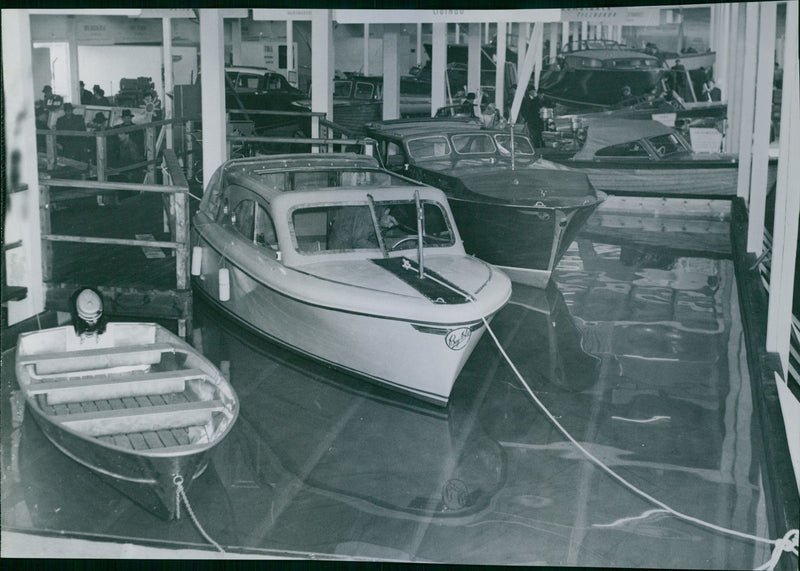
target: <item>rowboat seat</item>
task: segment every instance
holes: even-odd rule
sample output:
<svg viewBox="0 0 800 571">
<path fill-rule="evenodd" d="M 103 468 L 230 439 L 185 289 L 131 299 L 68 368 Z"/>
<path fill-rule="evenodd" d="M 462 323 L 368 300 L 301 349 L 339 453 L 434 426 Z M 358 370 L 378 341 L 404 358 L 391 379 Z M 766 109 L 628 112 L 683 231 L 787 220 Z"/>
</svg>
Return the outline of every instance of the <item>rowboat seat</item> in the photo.
<svg viewBox="0 0 800 571">
<path fill-rule="evenodd" d="M 82 402 L 95 400 L 177 393 L 185 390 L 186 380 L 205 378 L 205 373 L 198 369 L 182 369 L 178 370 L 139 374 L 93 376 L 85 378 L 51 378 L 44 382 L 32 384 L 27 392 L 32 395 L 46 395 L 46 404 L 51 405 Z"/>
<path fill-rule="evenodd" d="M 218 399 L 208 401 L 199 401 L 131 409 L 120 409 L 72 414 L 61 417 L 50 417 L 55 421 L 66 427 L 88 436 L 98 437 L 108 435 L 153 431 L 190 426 L 204 425 L 212 422 L 212 413 L 227 411 L 224 403 Z"/>
<path fill-rule="evenodd" d="M 162 352 L 174 352 L 178 349 L 175 345 L 168 343 L 155 343 L 157 344 L 137 345 L 98 349 L 45 353 L 41 353 L 20 359 L 19 363 L 26 366 L 32 365 L 35 372 L 34 378 L 38 376 L 70 373 L 74 376 L 100 369 L 107 369 L 125 366 L 140 366 L 144 364 L 153 364 L 159 362 Z"/>
</svg>

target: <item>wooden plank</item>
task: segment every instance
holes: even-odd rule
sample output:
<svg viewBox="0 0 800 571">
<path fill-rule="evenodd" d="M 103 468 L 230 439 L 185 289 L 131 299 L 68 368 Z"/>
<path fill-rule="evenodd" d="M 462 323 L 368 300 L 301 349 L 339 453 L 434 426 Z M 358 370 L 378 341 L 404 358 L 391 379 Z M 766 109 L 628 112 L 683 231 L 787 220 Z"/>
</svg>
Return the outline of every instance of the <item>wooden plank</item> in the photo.
<svg viewBox="0 0 800 571">
<path fill-rule="evenodd" d="M 124 435 L 117 434 L 113 436 L 113 443 L 117 446 L 131 449 L 133 447 L 128 438 Z"/>
<path fill-rule="evenodd" d="M 164 444 L 155 432 L 151 431 L 147 431 L 142 433 L 142 435 L 149 449 L 162 448 L 164 447 Z"/>
<path fill-rule="evenodd" d="M 139 404 L 139 406 L 151 406 L 152 403 L 150 401 L 147 396 L 148 395 L 142 395 L 140 396 L 136 396 L 134 397 L 137 401 Z"/>
<path fill-rule="evenodd" d="M 80 403 L 77 403 L 73 402 L 71 403 L 67 403 L 67 407 L 69 411 L 69 414 L 75 414 L 83 412 L 83 408 Z"/>
<path fill-rule="evenodd" d="M 87 401 L 82 403 L 83 409 L 86 412 L 93 412 L 98 411 L 98 407 L 96 403 L 93 401 Z"/>
<path fill-rule="evenodd" d="M 69 402 L 81 402 L 89 400 L 129 397 L 142 397 L 152 394 L 178 393 L 185 390 L 185 380 L 205 377 L 205 373 L 198 369 L 184 369 L 180 370 L 134 375 L 113 375 L 71 380 L 44 382 L 30 386 L 28 392 L 33 395 L 48 394 L 48 404 L 52 405 Z M 133 402 L 129 406 L 150 406 L 149 402 L 141 403 Z"/>
<path fill-rule="evenodd" d="M 153 405 L 157 406 L 161 405 L 168 404 L 168 401 L 161 395 L 148 395 L 148 399 L 150 400 Z"/>
<path fill-rule="evenodd" d="M 132 246 L 153 247 L 159 247 L 171 249 L 175 249 L 182 246 L 176 242 L 164 241 L 127 239 L 105 238 L 52 234 L 42 235 L 42 239 L 51 242 L 67 242 L 110 245 Z"/>
<path fill-rule="evenodd" d="M 170 431 L 180 445 L 187 445 L 191 443 L 188 437 L 188 430 L 182 427 L 178 427 Z"/>
<path fill-rule="evenodd" d="M 112 399 L 108 399 L 108 401 L 110 405 L 112 410 L 126 410 L 127 408 L 124 404 L 121 399 L 117 398 L 110 398 Z"/>
<path fill-rule="evenodd" d="M 107 399 L 102 399 L 100 400 L 96 400 L 95 402 L 99 411 L 102 411 L 111 410 L 111 408 L 110 404 Z"/>
<path fill-rule="evenodd" d="M 49 234 L 51 230 L 50 203 L 50 187 L 46 184 L 40 184 L 39 190 L 40 230 L 41 234 Z M 43 281 L 47 281 L 52 278 L 53 258 L 53 247 L 48 241 L 42 240 L 41 244 L 42 254 L 42 277 Z"/>
<path fill-rule="evenodd" d="M 158 430 L 156 433 L 160 439 L 166 447 L 170 447 L 177 446 L 178 442 L 170 430 Z"/>
<path fill-rule="evenodd" d="M 116 182 L 105 181 L 101 182 L 86 180 L 64 179 L 59 179 L 53 178 L 46 181 L 48 185 L 61 188 L 68 187 L 84 189 L 107 190 L 127 190 L 143 192 L 174 193 L 183 193 L 187 191 L 185 187 L 170 185 L 144 184 Z"/>
<path fill-rule="evenodd" d="M 71 415 L 58 420 L 65 426 L 91 436 L 98 436 L 117 433 L 129 433 L 166 428 L 173 428 L 191 425 L 202 425 L 210 421 L 213 412 L 226 410 L 224 404 L 218 400 L 202 401 L 155 407 L 86 413 Z"/>
<path fill-rule="evenodd" d="M 60 404 L 53 407 L 54 410 L 56 415 L 68 415 L 69 411 L 68 407 L 64 404 Z"/>
<path fill-rule="evenodd" d="M 141 434 L 137 433 L 126 434 L 132 445 L 135 450 L 143 450 L 149 448 L 144 438 Z"/>
<path fill-rule="evenodd" d="M 103 349 L 92 349 L 80 351 L 45 353 L 27 356 L 20 359 L 19 363 L 23 365 L 35 365 L 37 374 L 41 375 L 99 369 L 130 365 L 151 364 L 159 362 L 162 351 L 174 352 L 180 348 L 168 343 L 135 345 Z"/>
<path fill-rule="evenodd" d="M 138 403 L 133 397 L 127 396 L 121 397 L 121 398 L 126 407 L 130 409 L 136 408 L 140 408 Z"/>
</svg>

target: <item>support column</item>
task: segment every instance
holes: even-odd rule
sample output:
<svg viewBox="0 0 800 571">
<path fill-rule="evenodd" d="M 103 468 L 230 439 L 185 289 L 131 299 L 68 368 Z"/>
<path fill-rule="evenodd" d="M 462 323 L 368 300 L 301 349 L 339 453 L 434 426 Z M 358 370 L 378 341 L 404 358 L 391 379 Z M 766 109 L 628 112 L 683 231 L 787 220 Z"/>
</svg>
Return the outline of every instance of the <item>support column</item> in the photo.
<svg viewBox="0 0 800 571">
<path fill-rule="evenodd" d="M 583 40 L 587 40 L 588 38 L 588 22 L 583 20 L 580 24 L 581 26 L 580 39 Z"/>
<path fill-rule="evenodd" d="M 387 31 L 385 26 L 383 37 L 383 120 L 390 120 L 400 118 L 400 81 L 397 63 L 398 59 L 398 33 L 395 31 Z"/>
<path fill-rule="evenodd" d="M 2 15 L 2 53 L 15 55 L 2 58 L 3 77 L 16 79 L 4 82 L 3 113 L 2 120 L 5 133 L 3 183 L 7 191 L 3 224 L 5 244 L 21 241 L 22 247 L 8 251 L 0 261 L 6 269 L 8 285 L 28 287 L 27 296 L 21 300 L 8 302 L 8 323 L 13 324 L 44 311 L 44 294 L 42 264 L 42 243 L 40 213 L 40 197 L 35 128 L 34 101 L 39 94 L 34 94 L 30 23 L 29 11 L 20 9 L 4 9 Z M 24 184 L 28 190 L 21 190 Z"/>
<path fill-rule="evenodd" d="M 293 20 L 287 20 L 286 25 L 286 37 L 287 41 L 286 48 L 287 80 L 296 87 L 299 87 L 299 83 L 294 65 L 295 55 L 294 57 Z M 294 82 L 292 79 L 294 76 Z"/>
<path fill-rule="evenodd" d="M 544 23 L 540 22 L 535 22 L 532 37 L 532 44 L 529 49 L 535 49 L 534 56 L 535 60 L 534 75 L 534 85 L 538 90 L 540 75 L 541 75 L 544 29 L 543 31 Z"/>
<path fill-rule="evenodd" d="M 745 53 L 742 65 L 743 72 L 742 91 L 741 89 L 742 102 L 739 129 L 739 161 L 737 191 L 737 195 L 748 202 L 750 198 L 750 176 L 753 126 L 755 94 L 756 69 L 758 50 L 758 31 L 759 7 L 757 3 L 751 2 L 746 4 L 746 24 L 744 44 Z"/>
<path fill-rule="evenodd" d="M 570 41 L 570 30 L 571 22 L 563 22 L 562 25 L 561 40 L 558 46 L 559 49 Z"/>
<path fill-rule="evenodd" d="M 470 23 L 468 26 L 468 63 L 467 86 L 467 91 L 476 93 L 480 85 L 481 73 L 481 61 L 482 59 L 480 37 L 480 23 Z"/>
<path fill-rule="evenodd" d="M 527 24 L 519 23 L 517 25 L 517 53 L 518 69 L 522 58 L 522 54 L 525 54 L 527 50 L 527 37 L 526 30 Z M 518 76 L 519 74 L 519 68 L 518 70 Z"/>
<path fill-rule="evenodd" d="M 231 35 L 232 57 L 232 65 L 242 65 L 242 44 L 241 23 L 241 19 L 233 19 L 231 22 Z"/>
<path fill-rule="evenodd" d="M 77 16 L 68 16 L 69 36 L 68 47 L 70 75 L 70 92 L 68 101 L 72 102 L 75 106 L 81 104 L 80 78 L 77 33 Z"/>
<path fill-rule="evenodd" d="M 422 44 L 422 23 L 417 23 L 416 49 L 416 62 L 417 66 L 422 66 L 422 52 L 423 51 Z"/>
<path fill-rule="evenodd" d="M 161 99 L 164 103 L 164 119 L 172 119 L 172 97 L 167 97 L 167 93 L 172 93 L 174 89 L 174 80 L 172 76 L 172 18 L 162 18 L 161 23 L 161 31 L 164 46 L 162 56 L 164 63 L 164 94 Z M 173 144 L 172 137 L 172 125 L 167 125 L 167 136 L 166 140 L 167 148 L 171 149 Z"/>
<path fill-rule="evenodd" d="M 432 71 L 431 94 L 431 117 L 433 117 L 439 108 L 445 106 L 446 90 L 446 77 L 447 27 L 446 23 L 432 23 L 432 56 L 431 67 Z"/>
<path fill-rule="evenodd" d="M 554 62 L 556 58 L 558 42 L 559 32 L 559 25 L 555 22 L 551 22 L 549 25 L 550 29 L 549 44 L 549 50 L 548 57 L 550 63 Z M 568 30 L 568 23 L 562 23 L 562 29 L 565 24 Z"/>
<path fill-rule="evenodd" d="M 506 115 L 505 104 L 505 74 L 507 35 L 506 36 L 507 28 L 506 23 L 497 23 L 497 35 L 496 70 L 495 93 L 495 103 L 496 107 L 504 117 Z"/>
<path fill-rule="evenodd" d="M 454 44 L 459 46 L 460 42 L 460 27 L 458 23 L 455 24 L 454 33 Z"/>
<path fill-rule="evenodd" d="M 312 13 L 311 71 L 312 79 L 312 111 L 325 113 L 328 120 L 333 122 L 333 93 L 332 89 L 334 76 L 334 53 L 332 19 L 332 11 L 327 9 L 314 9 Z M 318 137 L 319 133 L 312 133 L 312 137 Z"/>
<path fill-rule="evenodd" d="M 767 351 L 779 353 L 784 373 L 788 370 L 793 298 L 797 269 L 795 265 L 798 230 L 797 222 L 800 217 L 800 195 L 797 191 L 797 182 L 800 178 L 800 162 L 797 158 L 800 147 L 800 92 L 798 85 L 798 1 L 789 1 L 787 5 L 784 50 L 784 70 L 781 106 L 781 119 L 774 227 L 766 344 Z"/>
<path fill-rule="evenodd" d="M 709 34 L 709 47 L 713 52 L 717 52 L 717 35 L 718 27 L 717 16 L 717 12 L 719 5 L 713 5 L 713 3 L 710 7 Z"/>
<path fill-rule="evenodd" d="M 715 81 L 720 89 L 722 94 L 722 99 L 726 101 L 729 93 L 728 85 L 729 83 L 728 68 L 728 53 L 730 42 L 730 26 L 729 22 L 731 4 L 722 4 L 719 11 L 722 24 L 719 31 L 719 50 L 716 54 L 716 58 Z"/>
<path fill-rule="evenodd" d="M 774 68 L 774 58 L 777 6 L 775 2 L 765 2 L 760 5 L 761 12 L 759 29 L 758 60 L 753 137 L 753 151 L 750 193 L 747 251 L 760 255 L 763 248 L 763 236 L 768 174 L 769 146 Z"/>
<path fill-rule="evenodd" d="M 203 139 L 202 145 L 203 155 L 203 186 L 206 187 L 213 173 L 226 159 L 226 145 L 219 143 L 226 140 L 225 86 L 224 75 L 224 32 L 222 11 L 218 9 L 204 9 L 200 11 L 200 54 L 203 71 L 201 75 Z"/>
<path fill-rule="evenodd" d="M 744 65 L 741 65 L 745 57 L 746 11 L 746 5 L 743 3 L 732 6 L 732 10 L 735 15 L 736 26 L 732 28 L 733 34 L 732 48 L 733 52 L 731 56 L 733 73 L 730 83 L 731 87 L 727 112 L 727 130 L 725 138 L 725 152 L 739 154 L 739 149 L 743 91 Z"/>
<path fill-rule="evenodd" d="M 527 52 L 518 53 L 518 63 L 521 59 L 521 64 L 519 64 L 518 77 L 518 86 L 511 107 L 509 115 L 509 121 L 512 125 L 516 123 L 522 100 L 525 96 L 530 79 L 535 63 L 535 47 L 536 41 L 534 36 L 539 28 L 540 24 L 536 23 L 531 38 L 531 42 Z"/>
<path fill-rule="evenodd" d="M 369 76 L 369 51 L 370 31 L 370 27 L 369 23 L 365 23 L 363 30 L 364 39 L 363 46 L 363 59 L 362 72 L 365 76 Z M 384 52 L 384 71 L 385 69 L 385 60 L 386 62 L 385 50 Z"/>
</svg>

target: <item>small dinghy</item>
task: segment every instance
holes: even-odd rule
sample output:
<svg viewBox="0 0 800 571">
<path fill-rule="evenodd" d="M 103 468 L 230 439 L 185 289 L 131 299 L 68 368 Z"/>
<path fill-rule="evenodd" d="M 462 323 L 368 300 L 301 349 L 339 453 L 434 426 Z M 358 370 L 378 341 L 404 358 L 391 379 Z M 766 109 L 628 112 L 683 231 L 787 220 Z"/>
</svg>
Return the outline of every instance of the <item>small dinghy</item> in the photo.
<svg viewBox="0 0 800 571">
<path fill-rule="evenodd" d="M 212 449 L 227 435 L 237 418 L 239 406 L 234 390 L 216 367 L 185 342 L 161 326 L 153 323 L 106 323 L 100 295 L 88 287 L 73 295 L 73 324 L 20 335 L 16 353 L 16 371 L 18 382 L 37 423 L 50 441 L 66 455 L 93 471 L 110 484 L 150 511 L 166 519 L 179 518 L 179 490 L 187 488 L 205 469 Z"/>
</svg>

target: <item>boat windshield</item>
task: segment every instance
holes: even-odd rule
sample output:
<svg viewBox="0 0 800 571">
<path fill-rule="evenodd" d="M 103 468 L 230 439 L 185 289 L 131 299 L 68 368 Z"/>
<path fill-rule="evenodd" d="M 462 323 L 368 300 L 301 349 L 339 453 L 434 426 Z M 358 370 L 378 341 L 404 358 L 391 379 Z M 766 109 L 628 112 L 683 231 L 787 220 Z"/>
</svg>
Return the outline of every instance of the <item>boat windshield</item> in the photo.
<svg viewBox="0 0 800 571">
<path fill-rule="evenodd" d="M 436 158 L 449 156 L 452 151 L 448 139 L 443 136 L 432 136 L 410 139 L 407 144 L 410 157 L 417 160 L 431 158 Z"/>
<path fill-rule="evenodd" d="M 659 157 L 662 158 L 681 153 L 687 152 L 690 149 L 687 149 L 679 138 L 672 133 L 671 133 L 648 138 L 647 140 L 652 146 Z"/>
<path fill-rule="evenodd" d="M 374 187 L 419 186 L 418 183 L 386 171 L 357 168 L 328 168 L 323 169 L 288 171 L 255 171 L 252 175 L 257 177 L 261 185 L 272 190 L 283 192 L 297 190 L 321 189 L 336 187 L 359 187 L 363 186 Z"/>
<path fill-rule="evenodd" d="M 477 154 L 496 153 L 496 148 L 494 141 L 490 135 L 486 133 L 469 133 L 467 134 L 456 134 L 451 137 L 453 147 L 457 154 Z"/>
<path fill-rule="evenodd" d="M 369 203 L 307 207 L 296 208 L 291 214 L 292 233 L 295 247 L 299 253 L 308 255 L 359 250 L 380 250 L 380 244 L 376 232 L 376 226 L 380 229 L 381 239 L 387 251 L 417 249 L 417 227 L 416 204 L 413 198 L 408 200 L 375 201 L 374 218 Z M 454 234 L 451 223 L 442 205 L 434 201 L 422 200 L 422 209 L 424 214 L 423 239 L 424 247 L 447 247 L 455 244 Z"/>
<path fill-rule="evenodd" d="M 519 135 L 514 135 L 514 149 L 515 155 L 534 155 L 535 152 L 531 143 L 527 137 Z M 496 134 L 494 138 L 501 154 L 511 155 L 511 136 L 508 134 Z"/>
</svg>

